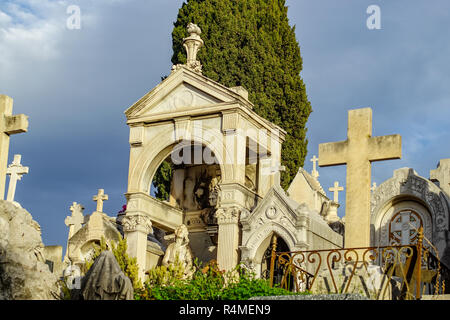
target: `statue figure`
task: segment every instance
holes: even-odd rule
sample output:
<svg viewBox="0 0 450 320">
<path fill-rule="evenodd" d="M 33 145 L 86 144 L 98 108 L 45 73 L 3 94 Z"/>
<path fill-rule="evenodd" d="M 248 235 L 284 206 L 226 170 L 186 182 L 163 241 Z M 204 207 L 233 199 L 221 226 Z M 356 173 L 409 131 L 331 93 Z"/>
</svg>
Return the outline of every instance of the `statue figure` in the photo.
<svg viewBox="0 0 450 320">
<path fill-rule="evenodd" d="M 81 284 L 81 290 L 78 299 L 83 300 L 133 300 L 134 290 L 131 280 L 127 277 L 121 269 L 113 253 L 107 250 L 102 252 L 84 277 Z"/>
<path fill-rule="evenodd" d="M 175 239 L 172 243 L 169 244 L 167 248 L 164 256 L 162 261 L 162 265 L 165 266 L 176 263 L 178 259 L 178 262 L 184 267 L 185 271 L 185 277 L 188 277 L 192 275 L 192 262 L 193 258 L 191 250 L 189 246 L 188 228 L 183 224 L 176 228 L 174 233 Z"/>
<path fill-rule="evenodd" d="M 204 223 L 208 225 L 217 224 L 216 218 L 215 217 L 215 213 L 217 209 L 220 205 L 220 187 L 219 185 L 220 181 L 217 176 L 212 178 L 209 184 L 208 189 L 208 207 L 204 209 L 201 215 L 201 219 L 202 219 Z"/>
</svg>

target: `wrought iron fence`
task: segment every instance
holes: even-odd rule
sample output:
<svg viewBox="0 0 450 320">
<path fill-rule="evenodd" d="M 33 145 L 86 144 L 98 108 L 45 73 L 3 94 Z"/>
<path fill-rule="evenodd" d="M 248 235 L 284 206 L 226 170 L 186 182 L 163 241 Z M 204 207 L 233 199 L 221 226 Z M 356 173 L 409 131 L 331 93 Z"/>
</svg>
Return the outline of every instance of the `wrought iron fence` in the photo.
<svg viewBox="0 0 450 320">
<path fill-rule="evenodd" d="M 298 292 L 309 290 L 314 293 L 360 293 L 372 299 L 399 299 L 403 300 L 420 299 L 423 293 L 434 294 L 440 293 L 445 288 L 444 273 L 446 277 L 450 275 L 447 269 L 441 265 L 431 249 L 423 247 L 423 231 L 420 230 L 417 244 L 405 246 L 398 245 L 375 247 L 350 248 L 288 252 L 276 252 L 276 237 L 272 243 L 269 273 L 270 284 L 279 286 L 286 289 Z"/>
</svg>

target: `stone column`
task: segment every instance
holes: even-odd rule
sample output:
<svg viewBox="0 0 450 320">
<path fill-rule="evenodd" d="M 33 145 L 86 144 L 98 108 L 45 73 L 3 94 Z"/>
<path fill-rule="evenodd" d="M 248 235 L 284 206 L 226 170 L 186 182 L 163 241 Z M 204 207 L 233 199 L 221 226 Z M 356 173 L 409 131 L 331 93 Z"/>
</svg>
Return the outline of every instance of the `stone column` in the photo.
<svg viewBox="0 0 450 320">
<path fill-rule="evenodd" d="M 144 281 L 146 268 L 147 240 L 147 236 L 152 230 L 152 225 L 151 221 L 149 217 L 143 214 L 134 214 L 132 215 L 125 215 L 122 219 L 122 224 L 125 237 L 127 241 L 127 251 L 130 256 L 136 257 L 139 268 L 139 277 L 141 281 Z"/>
<path fill-rule="evenodd" d="M 239 263 L 239 224 L 239 216 L 240 210 L 236 207 L 231 207 L 229 208 L 221 208 L 217 210 L 216 215 L 219 227 L 218 234 L 217 261 L 220 268 L 227 271 L 232 269 Z"/>
</svg>

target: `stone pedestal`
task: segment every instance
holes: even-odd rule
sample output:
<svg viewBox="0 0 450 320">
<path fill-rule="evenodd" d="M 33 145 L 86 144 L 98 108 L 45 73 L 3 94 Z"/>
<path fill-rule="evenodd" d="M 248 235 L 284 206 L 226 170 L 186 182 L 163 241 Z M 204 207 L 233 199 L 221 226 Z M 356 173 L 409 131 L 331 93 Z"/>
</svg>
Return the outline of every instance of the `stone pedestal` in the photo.
<svg viewBox="0 0 450 320">
<path fill-rule="evenodd" d="M 339 221 L 340 221 L 340 219 L 337 213 L 337 211 L 340 205 L 336 202 L 332 201 L 330 202 L 330 206 L 328 210 L 327 215 L 325 218 L 328 224 L 329 223 L 333 223 Z"/>
<path fill-rule="evenodd" d="M 125 215 L 122 220 L 122 224 L 124 233 L 128 248 L 127 249 L 128 254 L 133 257 L 136 257 L 139 268 L 139 277 L 142 282 L 145 276 L 146 267 L 147 245 L 147 236 L 152 230 L 152 224 L 150 218 L 143 214 L 134 214 L 132 215 Z"/>
</svg>

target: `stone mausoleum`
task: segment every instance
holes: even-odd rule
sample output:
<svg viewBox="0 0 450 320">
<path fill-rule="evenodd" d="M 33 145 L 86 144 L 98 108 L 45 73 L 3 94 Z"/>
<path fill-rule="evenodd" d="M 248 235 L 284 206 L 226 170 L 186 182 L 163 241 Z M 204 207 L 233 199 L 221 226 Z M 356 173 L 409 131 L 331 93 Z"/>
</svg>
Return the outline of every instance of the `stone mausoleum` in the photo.
<svg viewBox="0 0 450 320">
<path fill-rule="evenodd" d="M 280 187 L 281 147 L 286 133 L 281 128 L 257 115 L 245 89 L 241 87 L 228 88 L 202 75 L 200 62 L 196 58 L 197 52 L 203 44 L 198 26 L 190 24 L 188 28 L 189 35 L 183 43 L 187 51 L 187 64 L 173 66 L 171 74 L 158 85 L 125 111 L 130 132 L 130 154 L 126 211 L 114 218 L 106 215 L 98 205 L 95 212 L 85 217 L 79 204 L 72 205 L 72 215 L 66 222 L 70 227 L 66 263 L 80 263 L 88 257 L 93 243 L 98 242 L 102 235 L 109 241 L 116 241 L 121 235 L 127 239 L 129 253 L 136 257 L 143 277 L 146 270 L 161 263 L 170 238 L 176 228 L 183 224 L 188 228 L 190 245 L 193 255 L 203 261 L 216 260 L 221 268 L 229 270 L 242 261 L 259 273 L 265 266 L 263 256 L 274 234 L 279 237 L 280 246 L 287 250 L 304 250 L 316 248 L 342 247 L 342 236 L 329 227 L 327 217 L 332 215 L 336 217 L 336 204 L 324 206 L 331 203 L 317 180 L 301 168 L 288 193 Z M 151 193 L 153 177 L 164 160 L 171 164 L 173 171 L 169 198 L 165 201 L 157 200 Z M 310 192 L 319 192 L 313 203 L 302 190 L 303 176 L 312 184 Z M 102 190 L 94 199 L 97 203 L 107 199 L 101 198 Z M 75 228 L 71 220 L 78 220 Z"/>
<path fill-rule="evenodd" d="M 216 259 L 221 269 L 229 270 L 242 261 L 259 276 L 268 268 L 266 252 L 275 234 L 279 251 L 313 250 L 339 248 L 352 244 L 368 246 L 380 246 L 390 244 L 410 244 L 417 240 L 417 228 L 423 226 L 426 239 L 438 248 L 443 262 L 450 267 L 448 258 L 450 191 L 450 159 L 441 160 L 437 169 L 430 172 L 430 179 L 420 177 L 412 168 L 397 169 L 391 178 L 370 191 L 370 162 L 401 157 L 400 136 L 369 138 L 366 159 L 351 156 L 350 150 L 357 149 L 358 156 L 363 154 L 358 144 L 360 133 L 365 130 L 371 135 L 371 110 L 367 108 L 349 112 L 349 137 L 347 141 L 325 145 L 319 149 L 319 159 L 314 157 L 314 170 L 310 174 L 301 167 L 286 192 L 280 187 L 281 147 L 286 133 L 279 127 L 256 114 L 245 87 L 228 88 L 202 75 L 202 67 L 196 56 L 203 43 L 198 26 L 190 24 L 183 44 L 187 52 L 187 64 L 173 66 L 169 76 L 125 111 L 130 133 L 129 137 L 130 151 L 126 209 L 114 218 L 103 212 L 102 202 L 108 199 L 101 188 L 93 199 L 98 202 L 96 211 L 89 215 L 84 215 L 82 205 L 75 203 L 71 206 L 72 215 L 65 220 L 69 228 L 68 244 L 64 261 L 66 265 L 83 264 L 92 252 L 92 244 L 99 242 L 102 236 L 110 243 L 123 237 L 127 239 L 129 253 L 137 259 L 142 280 L 148 269 L 161 264 L 177 228 L 183 225 L 187 226 L 189 246 L 193 256 L 204 262 Z M 338 217 L 338 192 L 343 189 L 335 183 L 333 200 L 329 198 L 319 182 L 316 161 L 321 165 L 347 164 L 347 198 L 345 220 Z M 152 183 L 156 172 L 163 162 L 168 162 L 173 169 L 169 197 L 165 200 L 158 200 L 152 191 Z M 365 165 L 365 175 L 358 178 L 352 175 L 356 162 Z M 363 196 L 349 200 L 355 192 Z"/>
</svg>

